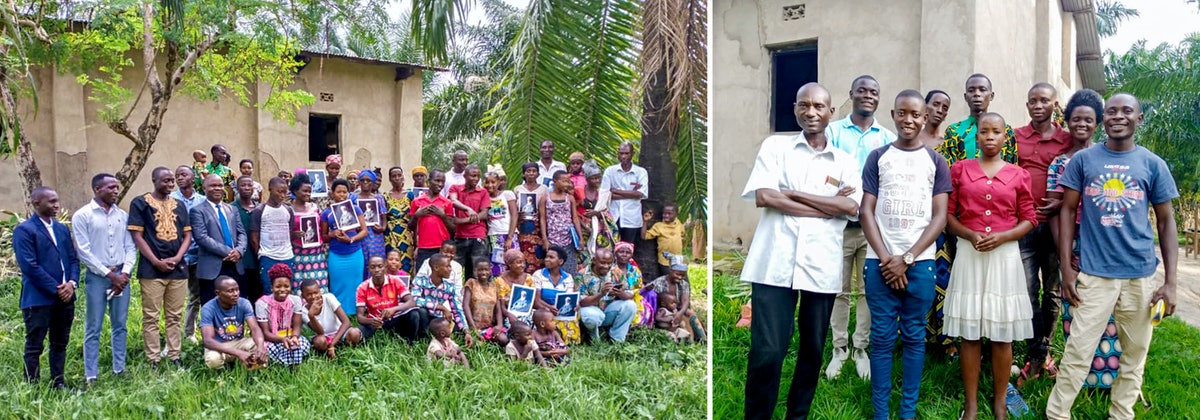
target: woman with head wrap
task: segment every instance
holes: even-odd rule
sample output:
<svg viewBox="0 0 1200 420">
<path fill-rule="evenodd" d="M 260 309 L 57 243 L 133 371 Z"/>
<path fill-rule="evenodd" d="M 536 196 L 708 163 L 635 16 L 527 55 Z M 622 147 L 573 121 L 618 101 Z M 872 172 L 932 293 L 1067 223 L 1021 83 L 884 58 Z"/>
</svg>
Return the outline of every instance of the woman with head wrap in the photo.
<svg viewBox="0 0 1200 420">
<path fill-rule="evenodd" d="M 548 191 L 546 187 L 537 181 L 539 173 L 538 163 L 528 162 L 522 166 L 522 177 L 524 181 L 513 189 L 517 199 L 518 217 L 517 236 L 519 247 L 525 257 L 526 272 L 531 274 L 542 267 L 542 257 L 546 250 L 541 249 L 543 243 L 538 224 L 543 215 L 540 213 L 538 204 Z"/>
<path fill-rule="evenodd" d="M 408 192 L 407 197 L 410 202 L 420 195 L 420 192 L 428 189 L 427 185 L 429 170 L 424 166 L 417 166 L 412 169 L 413 189 Z"/>
<path fill-rule="evenodd" d="M 503 254 L 506 270 L 493 278 L 493 282 L 497 287 L 497 295 L 503 309 L 502 313 L 505 318 L 505 325 L 510 328 L 514 323 L 523 322 L 532 326 L 531 314 L 520 316 L 508 312 L 508 305 L 514 285 L 519 285 L 534 288 L 534 279 L 525 269 L 525 255 L 518 249 L 509 249 Z"/>
<path fill-rule="evenodd" d="M 331 185 L 339 177 L 342 164 L 342 156 L 338 154 L 326 156 L 325 163 L 325 167 L 326 175 L 325 186 L 328 190 L 332 190 Z M 328 194 L 327 196 L 314 198 L 313 201 L 318 205 L 321 210 L 327 209 L 331 203 Z"/>
<path fill-rule="evenodd" d="M 618 229 L 612 216 L 608 213 L 607 208 L 611 196 L 609 192 L 600 190 L 602 174 L 599 165 L 593 160 L 589 160 L 582 165 L 582 173 L 586 180 L 584 186 L 577 186 L 575 190 L 575 197 L 577 204 L 576 210 L 583 218 L 581 235 L 585 243 L 584 250 L 585 261 L 589 260 L 590 256 L 598 248 L 611 248 L 618 239 Z"/>
<path fill-rule="evenodd" d="M 386 202 L 384 196 L 378 193 L 379 184 L 377 175 L 370 168 L 358 172 L 359 188 L 357 195 L 358 202 L 361 208 L 363 201 L 376 201 L 375 214 L 371 215 L 364 211 L 364 215 L 379 217 L 378 221 L 382 222 L 379 212 L 386 208 Z M 374 257 L 379 257 L 386 260 L 385 233 L 387 232 L 385 223 L 381 223 L 367 229 L 368 232 L 362 243 L 364 262 L 368 262 Z M 368 275 L 364 270 L 364 279 Z"/>
<path fill-rule="evenodd" d="M 639 291 L 643 286 L 643 277 L 639 267 L 634 259 L 634 244 L 622 241 L 614 244 L 614 261 L 612 269 L 614 279 L 623 279 L 627 290 L 637 291 L 634 295 L 634 301 L 638 311 L 633 322 L 634 326 L 643 325 L 653 327 L 653 315 L 657 309 L 656 294 L 652 289 L 647 292 Z"/>
<path fill-rule="evenodd" d="M 580 188 L 586 185 L 586 176 L 583 168 L 585 164 L 585 157 L 583 153 L 577 151 L 572 153 L 571 153 L 568 160 L 567 169 L 569 176 L 573 184 L 576 189 Z"/>
<path fill-rule="evenodd" d="M 359 184 L 358 186 L 360 170 L 352 170 L 348 172 L 346 179 L 349 183 L 350 187 L 352 193 L 359 193 Z"/>
<path fill-rule="evenodd" d="M 400 254 L 402 271 L 410 274 L 415 269 L 413 265 L 414 239 L 412 233 L 408 228 L 410 220 L 409 211 L 411 204 L 409 192 L 404 189 L 405 185 L 404 171 L 401 167 L 396 166 L 389 169 L 388 178 L 392 188 L 384 195 L 386 206 L 387 231 L 385 235 L 385 246 L 387 252 L 395 251 Z"/>
</svg>

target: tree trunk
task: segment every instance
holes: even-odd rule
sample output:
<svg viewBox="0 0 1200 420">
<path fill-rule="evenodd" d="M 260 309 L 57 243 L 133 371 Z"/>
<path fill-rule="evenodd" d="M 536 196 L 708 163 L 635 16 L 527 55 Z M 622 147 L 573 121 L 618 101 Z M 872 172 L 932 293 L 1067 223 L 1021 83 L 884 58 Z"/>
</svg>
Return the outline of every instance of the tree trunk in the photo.
<svg viewBox="0 0 1200 420">
<path fill-rule="evenodd" d="M 14 130 L 10 133 L 13 137 L 11 141 L 17 145 L 16 155 L 22 187 L 26 215 L 31 215 L 35 213 L 31 200 L 31 193 L 33 189 L 42 186 L 41 174 L 36 162 L 31 146 L 22 129 L 20 120 L 18 116 L 16 102 L 9 85 L 7 69 L 0 67 L 0 101 L 3 105 L 3 112 L 11 116 Z"/>
<path fill-rule="evenodd" d="M 150 148 L 144 145 L 147 143 L 138 143 L 133 146 L 126 158 L 121 168 L 115 175 L 121 186 L 118 198 L 118 203 L 122 202 L 140 173 L 146 164 L 150 155 Z"/>
<path fill-rule="evenodd" d="M 673 157 L 670 134 L 667 128 L 668 119 L 673 117 L 664 111 L 667 100 L 667 66 L 663 66 L 651 76 L 647 82 L 643 98 L 642 134 L 641 149 L 639 155 L 639 164 L 647 170 L 649 181 L 649 197 L 643 201 L 643 211 L 653 209 L 655 213 L 654 221 L 661 220 L 661 209 L 664 203 L 673 203 L 675 199 L 677 167 Z M 657 272 L 658 256 L 657 244 L 653 241 L 633 242 L 638 245 L 635 258 L 646 271 Z M 657 273 L 662 276 L 667 273 Z"/>
</svg>

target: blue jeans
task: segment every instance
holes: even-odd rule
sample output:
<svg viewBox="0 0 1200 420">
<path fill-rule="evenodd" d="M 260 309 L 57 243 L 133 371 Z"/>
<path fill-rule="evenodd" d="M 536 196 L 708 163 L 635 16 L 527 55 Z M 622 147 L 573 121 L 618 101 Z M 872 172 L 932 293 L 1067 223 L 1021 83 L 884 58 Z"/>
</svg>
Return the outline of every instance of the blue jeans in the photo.
<svg viewBox="0 0 1200 420">
<path fill-rule="evenodd" d="M 926 315 L 931 306 L 935 292 L 935 265 L 933 260 L 916 261 L 906 272 L 907 290 L 895 291 L 885 284 L 878 259 L 866 259 L 864 266 L 864 275 L 867 304 L 871 314 L 870 355 L 872 398 L 875 419 L 889 419 L 889 403 L 892 386 L 893 355 L 897 339 L 897 330 L 903 343 L 901 400 L 899 414 L 901 418 L 916 418 L 916 409 L 924 363 Z"/>
<path fill-rule="evenodd" d="M 595 343 L 600 338 L 599 331 L 600 327 L 610 327 L 609 336 L 616 342 L 624 342 L 637 311 L 635 303 L 631 300 L 614 300 L 608 304 L 604 310 L 596 306 L 583 307 L 580 312 L 581 322 Z"/>
<path fill-rule="evenodd" d="M 260 281 L 262 285 L 263 295 L 268 295 L 272 294 L 271 284 L 273 280 L 269 278 L 268 272 L 270 268 L 279 263 L 287 264 L 289 268 L 293 268 L 294 259 L 282 260 L 277 260 L 263 256 L 258 257 L 260 276 Z M 289 279 L 289 288 L 290 286 L 291 281 Z"/>
<path fill-rule="evenodd" d="M 107 300 L 107 289 L 111 288 L 111 282 L 108 278 L 100 276 L 88 271 L 85 277 L 86 313 L 85 318 L 85 335 L 83 348 L 85 368 L 85 378 L 96 378 L 99 374 L 100 337 L 106 311 L 110 316 L 111 330 L 112 368 L 114 373 L 124 371 L 126 362 L 127 332 L 126 324 L 132 283 L 127 285 L 120 295 L 114 296 L 111 300 Z"/>
</svg>

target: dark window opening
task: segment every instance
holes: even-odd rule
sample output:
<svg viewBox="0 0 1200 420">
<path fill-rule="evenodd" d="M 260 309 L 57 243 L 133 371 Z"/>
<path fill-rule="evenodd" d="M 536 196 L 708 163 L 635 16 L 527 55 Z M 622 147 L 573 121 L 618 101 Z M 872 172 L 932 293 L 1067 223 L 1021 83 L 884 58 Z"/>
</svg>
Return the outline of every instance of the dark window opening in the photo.
<svg viewBox="0 0 1200 420">
<path fill-rule="evenodd" d="M 796 93 L 800 87 L 809 82 L 817 82 L 817 44 L 814 42 L 771 50 L 772 64 L 772 87 L 771 126 L 773 132 L 793 132 L 802 130 L 795 120 L 794 107 Z"/>
<path fill-rule="evenodd" d="M 308 143 L 309 149 L 309 161 L 323 162 L 328 156 L 338 154 L 340 149 L 340 116 L 334 115 L 310 114 L 309 118 L 309 139 Z"/>
</svg>

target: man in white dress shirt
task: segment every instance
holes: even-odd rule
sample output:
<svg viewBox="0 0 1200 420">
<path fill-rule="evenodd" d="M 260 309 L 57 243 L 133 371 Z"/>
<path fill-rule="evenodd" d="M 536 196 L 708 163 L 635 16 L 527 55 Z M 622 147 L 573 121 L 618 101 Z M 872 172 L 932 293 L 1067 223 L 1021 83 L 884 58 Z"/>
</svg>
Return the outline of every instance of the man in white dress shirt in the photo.
<svg viewBox="0 0 1200 420">
<path fill-rule="evenodd" d="M 541 159 L 537 161 L 539 172 L 537 180 L 538 183 L 549 188 L 553 178 L 553 174 L 560 170 L 567 171 L 567 167 L 564 163 L 553 159 L 555 149 L 554 142 L 547 140 L 542 142 L 539 149 Z"/>
<path fill-rule="evenodd" d="M 770 419 L 776 406 L 782 368 L 796 324 L 800 323 L 796 365 L 787 402 L 786 418 L 806 418 L 815 394 L 829 322 L 835 298 L 842 288 L 842 233 L 848 219 L 857 219 L 861 181 L 854 158 L 828 143 L 825 130 L 833 113 L 829 92 L 819 84 L 809 83 L 799 89 L 793 111 L 804 134 L 771 136 L 764 140 L 742 196 L 763 209 L 741 276 L 741 280 L 752 283 L 752 305 L 751 344 L 747 369 L 744 412 L 746 419 Z"/>
<path fill-rule="evenodd" d="M 125 371 L 127 335 L 126 323 L 131 292 L 128 288 L 137 255 L 137 249 L 127 228 L 128 214 L 116 204 L 120 186 L 112 174 L 102 173 L 92 177 L 93 198 L 72 216 L 72 233 L 78 258 L 87 268 L 84 280 L 86 304 L 84 350 L 85 380 L 90 385 L 97 380 L 99 373 L 100 337 L 106 311 L 111 321 L 112 373 L 119 375 Z"/>
<path fill-rule="evenodd" d="M 618 153 L 619 164 L 608 167 L 603 174 L 600 191 L 611 191 L 612 200 L 609 209 L 617 223 L 620 239 L 636 244 L 640 243 L 641 231 L 643 224 L 641 201 L 648 197 L 648 175 L 645 169 L 632 163 L 633 147 L 631 143 L 625 142 L 619 146 Z"/>
</svg>

